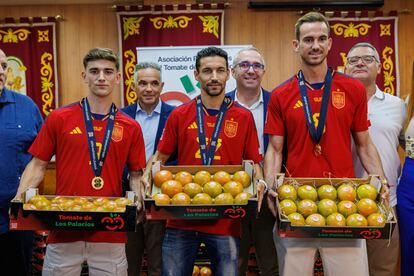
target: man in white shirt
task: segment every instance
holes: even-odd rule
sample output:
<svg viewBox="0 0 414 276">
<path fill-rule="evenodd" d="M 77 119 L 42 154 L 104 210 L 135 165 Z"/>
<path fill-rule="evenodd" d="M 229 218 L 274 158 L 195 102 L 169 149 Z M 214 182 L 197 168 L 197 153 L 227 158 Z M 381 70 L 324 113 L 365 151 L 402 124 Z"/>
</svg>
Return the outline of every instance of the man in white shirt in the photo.
<svg viewBox="0 0 414 276">
<path fill-rule="evenodd" d="M 251 47 L 240 50 L 233 59 L 232 74 L 235 79 L 237 84 L 236 89 L 226 94 L 242 106 L 250 110 L 253 115 L 257 131 L 261 151 L 263 155 L 267 149 L 268 139 L 268 135 L 263 134 L 267 111 L 267 107 L 270 97 L 270 93 L 262 88 L 261 84 L 265 71 L 265 63 L 262 53 L 256 48 Z M 238 267 L 240 276 L 245 275 L 248 267 L 249 249 L 252 241 L 255 247 L 256 255 L 261 275 L 277 275 L 278 271 L 276 249 L 274 245 L 270 242 L 273 238 L 272 232 L 275 221 L 274 217 L 266 206 L 262 206 L 261 211 L 257 218 L 250 217 L 242 221 L 242 236 L 240 246 L 239 262 Z M 266 201 L 262 202 L 266 205 Z"/>
<path fill-rule="evenodd" d="M 346 73 L 362 82 L 366 89 L 368 101 L 368 115 L 371 125 L 369 129 L 369 133 L 379 153 L 390 190 L 390 205 L 395 208 L 397 203 L 396 192 L 397 179 L 400 173 L 400 161 L 398 150 L 403 129 L 406 113 L 404 102 L 399 98 L 383 92 L 376 86 L 376 77 L 381 71 L 381 65 L 378 52 L 370 43 L 356 43 L 349 51 L 347 56 Z M 383 276 L 396 275 L 399 256 L 399 232 L 397 226 L 392 233 L 391 240 L 367 240 L 367 247 L 370 275 L 377 276 Z M 354 149 L 353 153 L 355 172 L 357 177 L 366 177 L 367 175 Z"/>
<path fill-rule="evenodd" d="M 138 64 L 135 71 L 133 89 L 137 94 L 138 98 L 137 102 L 122 109 L 126 114 L 133 118 L 140 124 L 144 138 L 147 162 L 155 152 L 167 119 L 174 107 L 165 103 L 160 100 L 160 95 L 164 84 L 161 78 L 161 67 L 155 63 L 144 62 Z M 161 275 L 162 271 L 162 246 L 165 230 L 165 221 L 149 220 L 137 226 L 136 232 L 129 232 L 126 247 L 126 251 L 128 263 L 128 276 L 136 276 L 140 275 L 140 271 L 142 258 L 145 248 L 147 254 L 148 268 L 149 275 Z"/>
</svg>

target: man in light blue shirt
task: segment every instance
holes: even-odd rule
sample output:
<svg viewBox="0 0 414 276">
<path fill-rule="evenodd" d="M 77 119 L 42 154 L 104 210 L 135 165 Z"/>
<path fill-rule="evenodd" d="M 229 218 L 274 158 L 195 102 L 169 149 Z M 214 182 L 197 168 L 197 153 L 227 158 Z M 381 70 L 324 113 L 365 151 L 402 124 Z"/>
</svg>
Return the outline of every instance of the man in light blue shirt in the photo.
<svg viewBox="0 0 414 276">
<path fill-rule="evenodd" d="M 135 115 L 135 119 L 141 126 L 143 133 L 145 143 L 147 163 L 149 159 L 150 159 L 154 152 L 155 138 L 159 127 L 153 127 L 159 125 L 160 118 L 161 112 L 161 105 L 163 104 L 159 100 L 158 103 L 152 111 L 149 111 L 149 113 L 138 104 L 137 106 L 137 110 Z"/>
<path fill-rule="evenodd" d="M 21 175 L 27 164 L 33 157 L 28 153 L 28 149 L 40 130 L 43 120 L 39 110 L 33 101 L 28 97 L 9 90 L 4 87 L 6 82 L 7 59 L 4 52 L 0 49 L 0 177 L 0 242 L 1 246 L 0 255 L 0 266 L 3 271 L 13 271 L 13 275 L 31 275 L 31 267 L 32 247 L 34 235 L 32 231 L 9 231 L 9 208 L 10 202 L 16 194 L 17 189 L 19 185 Z"/>
<path fill-rule="evenodd" d="M 144 138 L 147 162 L 155 152 L 167 119 L 174 107 L 161 101 L 160 97 L 164 84 L 161 77 L 161 67 L 155 63 L 144 62 L 137 65 L 135 71 L 133 89 L 137 94 L 138 98 L 137 102 L 122 109 L 125 113 L 136 120 L 140 124 Z M 144 248 L 146 249 L 149 275 L 161 275 L 162 271 L 162 245 L 165 229 L 165 221 L 148 220 L 141 224 L 137 225 L 136 232 L 132 232 L 128 233 L 128 241 L 126 245 L 126 251 L 128 263 L 128 276 L 140 275 L 141 264 Z"/>
</svg>

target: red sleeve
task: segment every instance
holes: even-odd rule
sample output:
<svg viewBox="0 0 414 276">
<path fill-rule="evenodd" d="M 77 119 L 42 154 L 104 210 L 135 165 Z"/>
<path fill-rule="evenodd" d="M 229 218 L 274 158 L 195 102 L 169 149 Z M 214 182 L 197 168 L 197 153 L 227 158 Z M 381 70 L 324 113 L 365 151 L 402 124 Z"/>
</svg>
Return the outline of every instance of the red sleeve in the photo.
<svg viewBox="0 0 414 276">
<path fill-rule="evenodd" d="M 260 153 L 260 145 L 258 140 L 257 131 L 256 127 L 255 126 L 253 115 L 249 112 L 249 117 L 247 129 L 247 134 L 245 146 L 245 151 L 243 157 L 244 160 L 251 160 L 255 163 L 260 163 L 263 159 L 262 155 Z"/>
<path fill-rule="evenodd" d="M 55 153 L 57 137 L 57 133 L 59 133 L 59 126 L 63 125 L 59 117 L 56 112 L 52 112 L 46 119 L 45 123 L 40 130 L 36 138 L 29 149 L 29 153 L 35 157 L 41 160 L 46 161 L 50 161 L 51 158 Z"/>
<path fill-rule="evenodd" d="M 279 102 L 279 98 L 280 92 L 275 90 L 274 92 L 273 90 L 268 106 L 268 110 L 266 118 L 265 126 L 264 131 L 265 134 L 273 135 L 284 136 L 284 122 L 283 120 L 281 107 Z"/>
<path fill-rule="evenodd" d="M 352 131 L 355 132 L 365 131 L 368 130 L 369 123 L 368 120 L 368 108 L 366 92 L 365 87 L 361 84 L 363 83 L 355 82 L 356 84 L 355 91 L 351 91 L 352 95 L 353 95 L 357 97 L 355 111 L 351 128 Z"/>
<path fill-rule="evenodd" d="M 160 152 L 167 155 L 171 155 L 176 149 L 177 148 L 178 136 L 178 130 L 179 122 L 178 120 L 179 118 L 177 114 L 177 109 L 175 109 L 170 115 L 167 120 L 159 143 L 157 149 Z"/>
<path fill-rule="evenodd" d="M 141 128 L 138 123 L 137 123 L 133 125 L 134 131 L 132 132 L 133 136 L 130 149 L 128 153 L 127 165 L 130 172 L 131 171 L 138 171 L 145 168 L 146 164 L 145 146 Z"/>
</svg>

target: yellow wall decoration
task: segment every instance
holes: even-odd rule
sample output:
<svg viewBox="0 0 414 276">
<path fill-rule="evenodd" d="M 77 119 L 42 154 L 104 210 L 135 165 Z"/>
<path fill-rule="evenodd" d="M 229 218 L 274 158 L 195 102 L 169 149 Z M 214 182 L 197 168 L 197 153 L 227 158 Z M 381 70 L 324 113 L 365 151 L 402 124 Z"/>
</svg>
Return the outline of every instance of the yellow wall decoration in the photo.
<svg viewBox="0 0 414 276">
<path fill-rule="evenodd" d="M 208 33 L 213 33 L 215 37 L 219 38 L 218 37 L 219 21 L 219 16 L 199 16 L 200 20 L 202 20 L 203 24 L 203 33 L 207 32 Z"/>
<path fill-rule="evenodd" d="M 136 60 L 136 56 L 133 50 L 128 50 L 124 52 L 124 57 L 126 58 L 125 71 L 124 69 L 125 75 L 125 83 L 126 89 L 125 93 L 127 100 L 128 105 L 133 103 L 137 100 L 137 96 L 136 92 L 132 89 L 132 85 L 134 81 L 134 76 Z"/>
<path fill-rule="evenodd" d="M 143 19 L 145 17 L 131 17 L 127 18 L 123 18 L 123 39 L 125 40 L 131 35 L 135 35 L 139 34 L 140 23 Z"/>
<path fill-rule="evenodd" d="M 380 30 L 381 28 L 380 37 L 383 36 L 391 36 L 391 24 L 380 24 Z"/>
<path fill-rule="evenodd" d="M 51 64 L 51 60 L 52 62 L 53 58 L 52 54 L 46 52 L 42 54 L 41 59 L 41 64 L 42 66 L 40 70 L 42 87 L 41 88 L 42 96 L 42 100 L 43 102 L 42 107 L 43 113 L 47 115 L 52 111 L 51 109 L 53 101 L 53 93 L 52 89 L 54 85 L 52 81 L 53 70 Z"/>
<path fill-rule="evenodd" d="M 393 49 L 390 47 L 385 47 L 383 51 L 382 52 L 383 63 L 382 64 L 384 79 L 384 92 L 388 93 L 392 95 L 395 95 L 395 89 L 393 83 L 395 79 L 393 75 L 394 67 L 394 63 L 393 63 L 391 54 L 393 53 Z"/>
<path fill-rule="evenodd" d="M 345 68 L 347 60 L 346 53 L 342 52 L 340 52 L 340 55 L 342 60 L 342 64 L 337 66 L 337 69 L 335 69 L 339 72 L 345 73 L 343 72 L 345 72 Z"/>
<path fill-rule="evenodd" d="M 38 30 L 38 42 L 49 42 L 49 30 L 45 30 L 45 31 Z"/>
<path fill-rule="evenodd" d="M 15 31 L 14 32 L 11 28 L 6 31 L 8 32 L 0 30 L 0 41 L 2 38 L 4 44 L 5 43 L 18 43 L 19 41 L 23 41 L 27 39 L 29 33 L 31 32 L 26 29 L 19 29 Z M 4 34 L 4 36 L 1 35 Z"/>
<path fill-rule="evenodd" d="M 357 37 L 366 35 L 371 27 L 370 25 L 362 23 L 360 24 L 354 25 L 353 23 L 349 23 L 348 25 L 337 23 L 331 27 L 336 35 L 338 36 L 349 37 Z"/>
<path fill-rule="evenodd" d="M 153 24 L 154 28 L 158 29 L 165 28 L 163 29 L 170 28 L 186 28 L 191 20 L 192 20 L 192 18 L 185 16 L 180 16 L 176 17 L 168 16 L 167 18 L 163 17 L 159 17 L 151 18 L 150 21 L 154 23 Z"/>
</svg>

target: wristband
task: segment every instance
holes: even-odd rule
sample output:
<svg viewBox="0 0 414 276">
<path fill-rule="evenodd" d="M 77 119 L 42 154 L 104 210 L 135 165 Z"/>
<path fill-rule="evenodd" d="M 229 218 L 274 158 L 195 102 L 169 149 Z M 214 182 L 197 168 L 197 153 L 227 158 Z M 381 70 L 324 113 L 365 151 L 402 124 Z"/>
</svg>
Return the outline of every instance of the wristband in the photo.
<svg viewBox="0 0 414 276">
<path fill-rule="evenodd" d="M 390 187 L 388 182 L 387 179 L 381 179 L 380 181 L 382 185 L 383 185 L 389 188 Z"/>
<path fill-rule="evenodd" d="M 261 183 L 265 186 L 265 190 L 269 189 L 268 188 L 268 185 L 267 184 L 263 179 L 259 179 L 257 182 L 257 184 Z"/>
</svg>

